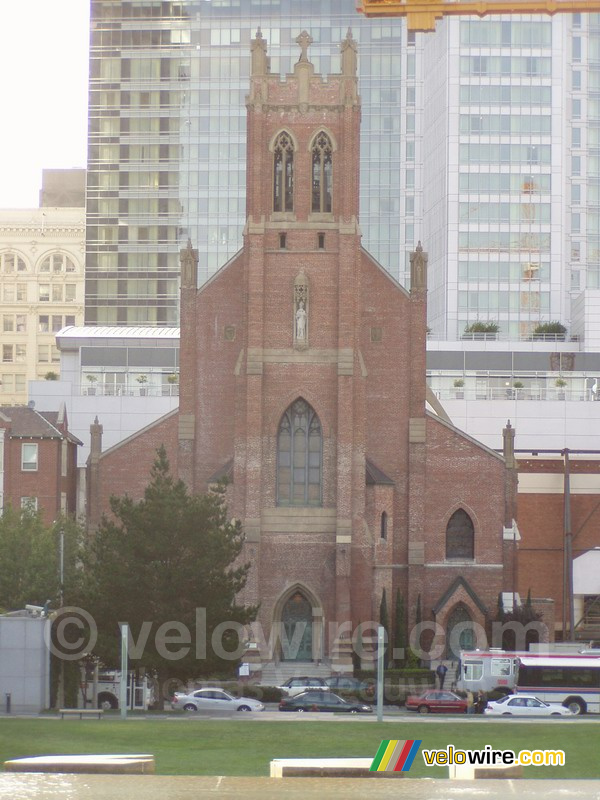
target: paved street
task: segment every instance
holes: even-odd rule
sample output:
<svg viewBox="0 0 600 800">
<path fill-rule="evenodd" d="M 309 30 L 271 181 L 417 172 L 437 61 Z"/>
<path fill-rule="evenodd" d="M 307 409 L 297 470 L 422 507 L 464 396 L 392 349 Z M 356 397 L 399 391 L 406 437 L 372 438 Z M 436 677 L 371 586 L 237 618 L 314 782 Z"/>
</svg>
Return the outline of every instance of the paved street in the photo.
<svg viewBox="0 0 600 800">
<path fill-rule="evenodd" d="M 292 800 L 364 800 L 365 797 L 384 800 L 390 798 L 412 800 L 505 800 L 513 796 L 523 800 L 600 800 L 600 781 L 524 780 L 515 781 L 483 780 L 473 782 L 434 780 L 412 780 L 400 778 L 380 779 L 329 779 L 307 778 L 272 779 L 266 778 L 135 776 L 33 775 L 0 774 L 0 799 L 5 800 L 148 800 L 196 800 L 200 798 L 232 798 L 248 800 L 273 800 L 282 798 Z"/>
</svg>

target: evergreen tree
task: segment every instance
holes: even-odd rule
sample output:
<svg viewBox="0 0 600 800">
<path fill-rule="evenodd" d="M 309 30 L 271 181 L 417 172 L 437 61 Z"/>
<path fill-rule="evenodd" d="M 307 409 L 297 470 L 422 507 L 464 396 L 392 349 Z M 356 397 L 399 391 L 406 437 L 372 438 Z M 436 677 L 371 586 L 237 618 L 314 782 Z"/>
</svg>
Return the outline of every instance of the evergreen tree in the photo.
<svg viewBox="0 0 600 800">
<path fill-rule="evenodd" d="M 396 666 L 403 667 L 406 661 L 406 649 L 407 645 L 406 636 L 406 626 L 404 604 L 404 599 L 398 587 L 396 594 L 394 621 L 394 647 L 397 652 L 404 651 L 404 656 L 398 658 Z"/>
<path fill-rule="evenodd" d="M 243 638 L 242 626 L 255 619 L 256 609 L 239 606 L 235 598 L 245 585 L 249 566 L 236 563 L 244 542 L 240 522 L 228 521 L 223 488 L 203 495 L 191 495 L 183 482 L 172 477 L 165 449 L 161 446 L 151 471 L 151 479 L 142 499 L 137 503 L 127 496 L 111 498 L 112 518 L 103 517 L 97 531 L 90 539 L 85 561 L 86 589 L 84 596 L 85 608 L 92 614 L 98 629 L 96 653 L 105 664 L 119 664 L 119 621 L 130 625 L 130 667 L 142 667 L 157 678 L 159 688 L 165 686 L 168 679 L 176 678 L 185 681 L 218 671 L 232 671 L 240 654 L 238 634 Z M 156 701 L 161 708 L 164 699 L 162 688 Z M 214 630 L 222 623 L 227 623 L 230 628 Z"/>
</svg>

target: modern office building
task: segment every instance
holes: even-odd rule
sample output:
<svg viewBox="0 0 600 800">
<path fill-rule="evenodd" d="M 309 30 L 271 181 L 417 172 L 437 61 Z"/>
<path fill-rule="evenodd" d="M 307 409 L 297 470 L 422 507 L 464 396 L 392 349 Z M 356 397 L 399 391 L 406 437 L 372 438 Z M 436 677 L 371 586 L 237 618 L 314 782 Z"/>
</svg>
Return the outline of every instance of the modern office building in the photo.
<svg viewBox="0 0 600 800">
<path fill-rule="evenodd" d="M 423 37 L 423 136 L 424 238 L 432 260 L 429 293 L 429 325 L 438 337 L 455 340 L 474 321 L 497 322 L 500 338 L 521 339 L 529 337 L 539 323 L 557 319 L 588 349 L 600 346 L 600 340 L 583 308 L 598 305 L 593 299 L 600 282 L 600 14 L 558 15 L 554 18 L 527 16 L 453 19 L 439 25 L 436 32 Z"/>
<path fill-rule="evenodd" d="M 315 68 L 326 73 L 339 69 L 339 43 L 349 25 L 359 45 L 359 75 L 362 99 L 361 222 L 364 244 L 403 285 L 408 285 L 407 254 L 421 238 L 430 255 L 429 324 L 435 338 L 457 339 L 472 321 L 496 321 L 501 339 L 527 338 L 540 322 L 559 320 L 585 349 L 600 347 L 600 332 L 593 331 L 600 281 L 600 14 L 446 19 L 431 34 L 408 34 L 403 19 L 364 19 L 351 0 L 294 3 L 289 0 L 181 0 L 177 2 L 92 0 L 86 304 L 86 325 L 172 325 L 178 323 L 178 251 L 190 238 L 199 252 L 199 281 L 204 282 L 240 248 L 245 209 L 245 88 L 249 72 L 248 43 L 259 25 L 268 44 L 273 72 L 292 72 L 296 36 L 304 28 L 310 31 Z"/>
<path fill-rule="evenodd" d="M 178 252 L 190 238 L 199 252 L 199 281 L 205 282 L 240 249 L 246 210 L 245 188 L 246 162 L 245 100 L 250 70 L 250 41 L 259 26 L 268 43 L 273 73 L 290 74 L 297 59 L 296 36 L 306 28 L 312 37 L 311 54 L 317 71 L 329 74 L 340 70 L 339 46 L 349 26 L 359 44 L 359 77 L 362 100 L 361 223 L 364 244 L 394 276 L 406 285 L 408 265 L 406 254 L 416 243 L 413 227 L 416 188 L 420 182 L 416 144 L 416 48 L 401 20 L 370 22 L 356 12 L 353 0 L 258 1 L 254 0 L 180 0 L 176 2 L 91 0 L 91 31 L 86 270 L 86 325 L 172 325 L 178 323 L 179 277 Z"/>
</svg>

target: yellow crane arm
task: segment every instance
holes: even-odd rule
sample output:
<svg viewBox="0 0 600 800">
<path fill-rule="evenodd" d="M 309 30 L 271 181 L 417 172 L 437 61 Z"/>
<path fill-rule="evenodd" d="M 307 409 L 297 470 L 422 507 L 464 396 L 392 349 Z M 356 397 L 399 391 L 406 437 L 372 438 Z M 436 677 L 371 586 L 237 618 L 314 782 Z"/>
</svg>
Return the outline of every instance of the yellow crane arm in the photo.
<svg viewBox="0 0 600 800">
<path fill-rule="evenodd" d="M 456 2 L 443 2 L 443 0 L 405 0 L 401 3 L 397 0 L 357 0 L 357 10 L 369 17 L 406 17 L 409 31 L 434 31 L 437 19 L 452 15 L 475 15 L 481 17 L 493 14 L 546 14 L 551 15 L 558 13 L 600 12 L 600 0 L 472 0 L 460 0 Z"/>
</svg>

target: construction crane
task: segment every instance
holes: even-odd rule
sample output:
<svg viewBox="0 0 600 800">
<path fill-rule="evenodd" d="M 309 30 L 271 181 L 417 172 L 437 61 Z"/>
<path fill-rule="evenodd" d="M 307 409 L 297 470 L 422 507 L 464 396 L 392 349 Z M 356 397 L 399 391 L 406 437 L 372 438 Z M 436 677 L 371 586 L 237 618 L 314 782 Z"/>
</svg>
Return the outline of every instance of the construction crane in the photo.
<svg viewBox="0 0 600 800">
<path fill-rule="evenodd" d="M 440 0 L 405 0 L 401 3 L 397 0 L 357 0 L 357 10 L 369 17 L 406 17 L 408 30 L 425 32 L 435 30 L 436 20 L 452 15 L 475 15 L 481 17 L 494 14 L 542 14 L 553 15 L 557 13 L 577 13 L 581 12 L 600 13 L 600 0 L 472 0 L 460 0 L 456 2 Z"/>
</svg>

